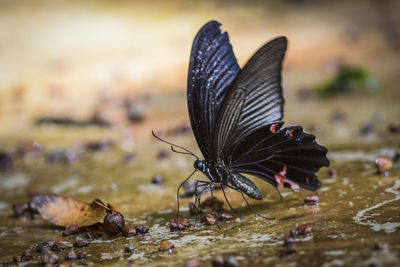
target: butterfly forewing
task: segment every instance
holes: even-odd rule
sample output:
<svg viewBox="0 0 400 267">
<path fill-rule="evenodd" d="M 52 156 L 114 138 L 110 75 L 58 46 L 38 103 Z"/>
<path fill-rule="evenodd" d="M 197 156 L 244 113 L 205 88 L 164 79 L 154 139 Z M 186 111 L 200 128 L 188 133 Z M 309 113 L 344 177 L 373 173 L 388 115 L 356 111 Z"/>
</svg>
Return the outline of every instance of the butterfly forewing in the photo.
<svg viewBox="0 0 400 267">
<path fill-rule="evenodd" d="M 213 139 L 213 160 L 224 159 L 228 157 L 232 152 L 232 147 L 252 132 L 269 123 L 276 121 L 281 120 L 283 116 L 283 106 L 284 100 L 282 95 L 281 80 L 281 67 L 287 45 L 287 41 L 285 37 L 279 37 L 269 42 L 259 49 L 243 68 L 237 76 L 230 87 L 223 102 L 217 118 Z"/>
<path fill-rule="evenodd" d="M 220 29 L 221 24 L 215 21 L 210 21 L 199 31 L 193 43 L 190 59 L 188 77 L 188 87 L 187 91 L 188 109 L 192 128 L 199 147 L 206 159 L 210 159 L 212 154 L 212 136 L 217 114 L 229 86 L 240 71 L 240 68 L 232 50 L 227 32 L 222 33 Z"/>
</svg>

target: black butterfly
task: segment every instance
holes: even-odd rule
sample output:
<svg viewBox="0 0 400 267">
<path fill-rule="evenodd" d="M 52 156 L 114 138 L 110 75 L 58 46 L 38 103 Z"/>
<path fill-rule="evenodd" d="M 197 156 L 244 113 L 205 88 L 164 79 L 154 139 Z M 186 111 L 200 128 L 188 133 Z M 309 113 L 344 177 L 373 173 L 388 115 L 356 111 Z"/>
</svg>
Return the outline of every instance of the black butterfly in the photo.
<svg viewBox="0 0 400 267">
<path fill-rule="evenodd" d="M 186 151 L 181 153 L 194 155 L 197 159 L 194 163 L 195 171 L 183 182 L 179 188 L 198 170 L 207 176 L 210 182 L 197 181 L 197 184 L 207 185 L 207 189 L 212 189 L 215 184 L 222 184 L 241 193 L 247 204 L 243 193 L 252 198 L 262 200 L 262 194 L 253 182 L 242 174 L 249 174 L 267 181 L 276 188 L 279 184 L 297 191 L 301 187 L 314 191 L 321 187 L 321 183 L 315 174 L 322 166 L 330 166 L 326 157 L 327 149 L 316 142 L 313 135 L 304 132 L 301 126 L 290 126 L 282 128 L 283 107 L 284 101 L 281 84 L 281 67 L 287 46 L 287 38 L 279 37 L 265 44 L 256 52 L 242 69 L 238 65 L 226 32 L 221 32 L 218 21 L 210 21 L 200 29 L 194 40 L 190 58 L 187 92 L 188 109 L 192 128 L 199 147 L 204 157 L 203 161 L 186 149 L 169 143 Z"/>
</svg>

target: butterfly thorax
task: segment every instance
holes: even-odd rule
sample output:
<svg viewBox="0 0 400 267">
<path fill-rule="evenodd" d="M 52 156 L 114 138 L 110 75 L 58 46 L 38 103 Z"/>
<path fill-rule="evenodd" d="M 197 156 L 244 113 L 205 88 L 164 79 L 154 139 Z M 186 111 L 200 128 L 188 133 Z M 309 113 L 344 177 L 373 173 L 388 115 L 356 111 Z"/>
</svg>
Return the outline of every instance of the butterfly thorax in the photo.
<svg viewBox="0 0 400 267">
<path fill-rule="evenodd" d="M 221 183 L 225 185 L 228 183 L 229 174 L 224 166 L 213 163 L 215 162 L 203 160 L 205 161 L 202 161 L 196 160 L 194 163 L 194 167 L 198 170 L 205 174 L 210 180 L 211 182 L 216 183 Z"/>
</svg>

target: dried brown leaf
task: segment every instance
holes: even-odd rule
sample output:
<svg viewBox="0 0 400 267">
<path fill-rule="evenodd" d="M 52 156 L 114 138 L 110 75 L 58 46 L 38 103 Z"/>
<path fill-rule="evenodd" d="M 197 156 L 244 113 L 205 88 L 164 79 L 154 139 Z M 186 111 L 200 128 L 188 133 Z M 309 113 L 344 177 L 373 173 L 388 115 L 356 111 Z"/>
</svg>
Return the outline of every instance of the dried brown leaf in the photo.
<svg viewBox="0 0 400 267">
<path fill-rule="evenodd" d="M 89 226 L 102 221 L 106 214 L 106 210 L 103 205 L 99 205 L 99 200 L 96 200 L 91 203 L 88 203 L 70 198 L 56 195 L 57 194 L 38 194 L 33 197 L 31 204 L 33 208 L 37 209 L 44 219 L 58 226 L 62 226 L 67 227 L 67 226 L 76 225 L 79 227 Z"/>
</svg>

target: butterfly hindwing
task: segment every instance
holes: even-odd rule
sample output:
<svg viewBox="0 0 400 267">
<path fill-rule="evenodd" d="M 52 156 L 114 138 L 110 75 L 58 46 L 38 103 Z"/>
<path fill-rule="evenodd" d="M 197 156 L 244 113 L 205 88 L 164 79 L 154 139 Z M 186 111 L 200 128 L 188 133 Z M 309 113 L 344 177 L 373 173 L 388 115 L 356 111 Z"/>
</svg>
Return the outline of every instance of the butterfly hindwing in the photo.
<svg viewBox="0 0 400 267">
<path fill-rule="evenodd" d="M 215 21 L 211 21 L 203 26 L 197 34 L 193 43 L 190 59 L 188 77 L 187 98 L 189 115 L 192 128 L 199 147 L 205 158 L 211 158 L 212 150 L 212 137 L 217 114 L 229 86 L 240 71 L 240 68 L 234 55 L 227 32 L 222 33 L 220 29 L 221 24 Z"/>
<path fill-rule="evenodd" d="M 230 167 L 233 171 L 252 174 L 267 181 L 276 187 L 280 181 L 284 186 L 287 183 L 294 182 L 293 186 L 299 185 L 304 188 L 314 191 L 318 189 L 321 185 L 315 174 L 322 166 L 328 166 L 329 162 L 326 157 L 327 149 L 319 145 L 312 134 L 305 133 L 301 126 L 292 126 L 281 129 L 283 122 L 276 122 L 265 126 L 253 132 L 245 138 L 236 146 L 230 159 Z"/>
<path fill-rule="evenodd" d="M 287 41 L 285 37 L 279 37 L 269 42 L 263 46 L 257 51 L 243 68 L 237 76 L 230 87 L 223 101 L 217 119 L 213 139 L 213 160 L 223 159 L 229 156 L 232 151 L 232 147 L 246 136 L 257 129 L 269 123 L 282 119 L 284 99 L 282 94 L 281 81 L 281 67 L 287 46 Z"/>
</svg>

